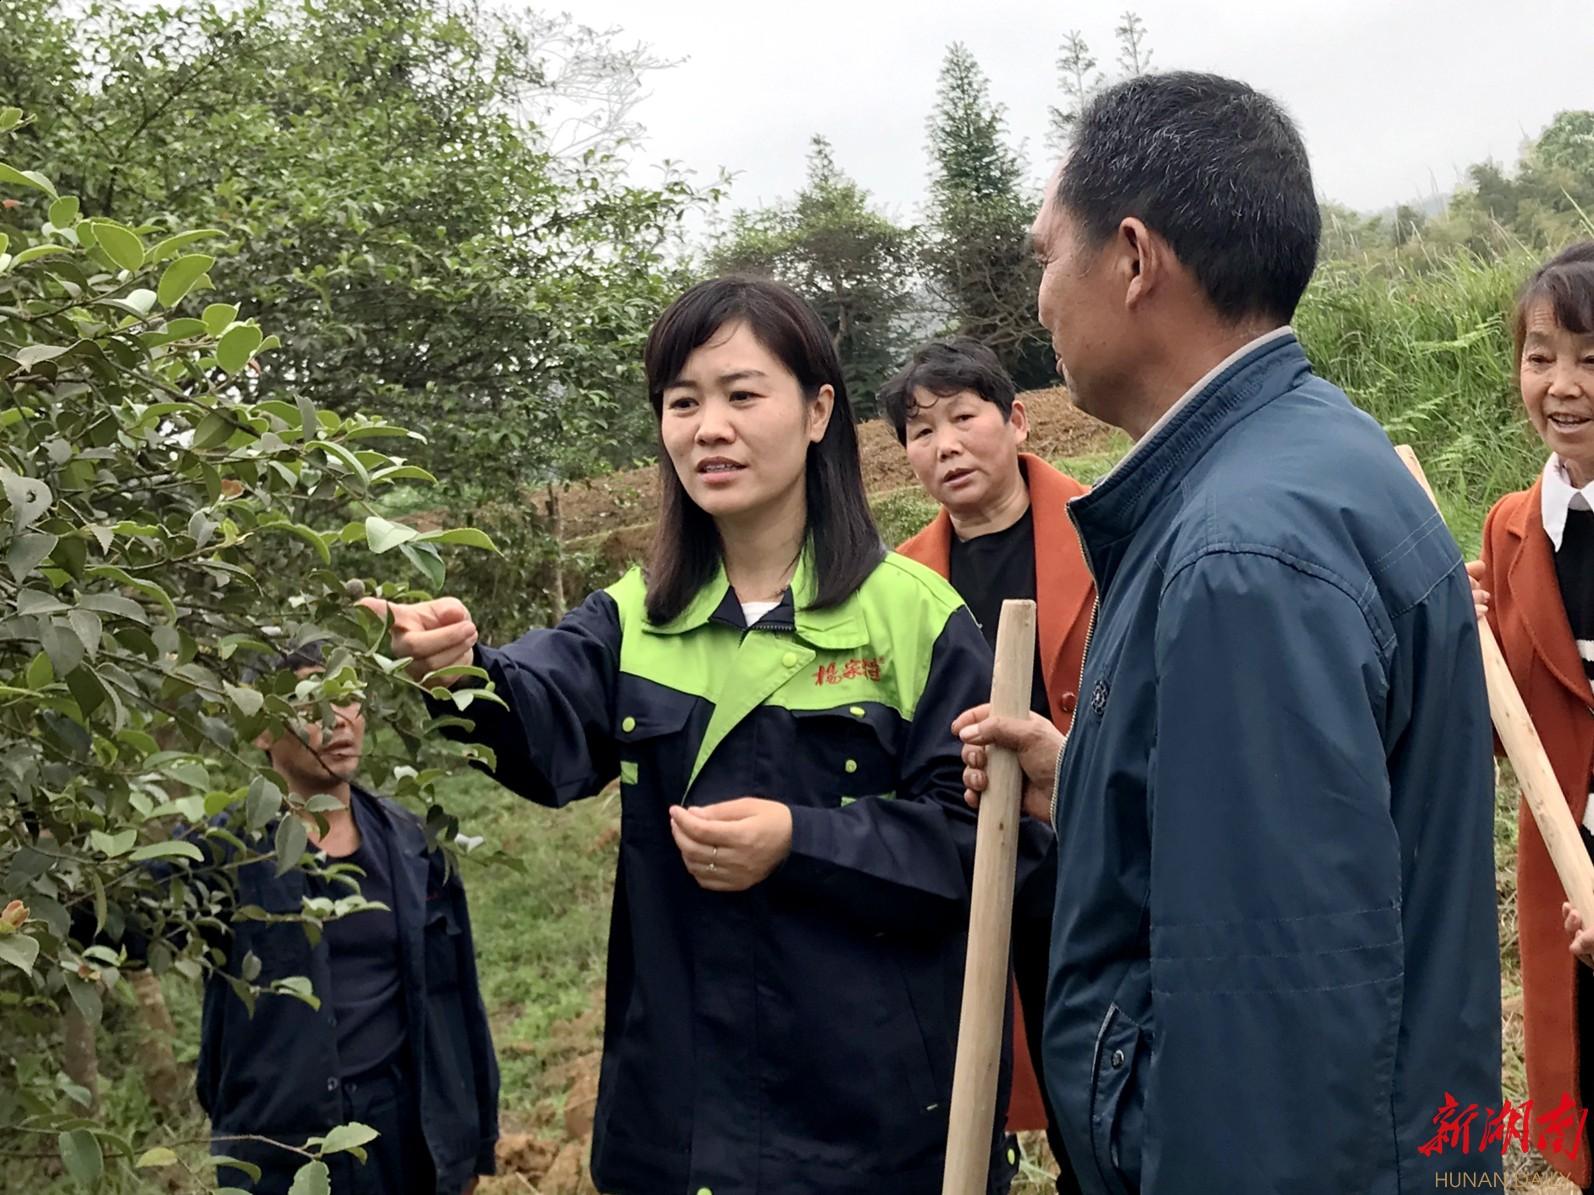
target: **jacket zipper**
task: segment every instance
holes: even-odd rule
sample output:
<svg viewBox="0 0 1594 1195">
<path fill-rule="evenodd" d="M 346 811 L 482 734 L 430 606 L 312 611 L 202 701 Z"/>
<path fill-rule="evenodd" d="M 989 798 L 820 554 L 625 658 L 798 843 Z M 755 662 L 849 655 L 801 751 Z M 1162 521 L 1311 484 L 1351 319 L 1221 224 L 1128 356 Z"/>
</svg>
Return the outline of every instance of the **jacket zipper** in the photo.
<svg viewBox="0 0 1594 1195">
<path fill-rule="evenodd" d="M 1083 558 L 1092 580 L 1093 592 L 1093 604 L 1081 657 L 1080 675 L 1076 687 L 1076 701 L 1075 722 L 1078 722 L 1078 712 L 1083 702 L 1083 680 L 1089 650 L 1093 637 L 1100 605 L 1100 595 L 1091 559 L 1084 549 L 1084 539 L 1071 503 L 1066 508 L 1081 545 Z M 1058 829 L 1057 818 L 1062 772 L 1062 761 L 1066 748 L 1066 738 L 1064 751 L 1059 754 L 1050 807 L 1049 818 L 1055 834 Z"/>
</svg>

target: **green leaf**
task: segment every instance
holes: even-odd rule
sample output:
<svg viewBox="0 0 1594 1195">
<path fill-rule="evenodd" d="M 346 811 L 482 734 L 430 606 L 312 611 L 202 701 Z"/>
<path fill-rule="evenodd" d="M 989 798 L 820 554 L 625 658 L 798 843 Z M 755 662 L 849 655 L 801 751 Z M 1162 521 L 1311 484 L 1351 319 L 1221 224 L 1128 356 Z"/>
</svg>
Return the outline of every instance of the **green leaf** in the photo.
<svg viewBox="0 0 1594 1195">
<path fill-rule="evenodd" d="M 65 678 L 68 689 L 77 703 L 84 718 L 90 718 L 94 713 L 110 696 L 109 692 L 94 670 L 87 664 L 81 664 L 68 672 Z"/>
<path fill-rule="evenodd" d="M 13 265 L 20 265 L 47 257 L 69 254 L 74 251 L 68 246 L 53 244 L 41 244 L 20 252 L 13 259 Z"/>
<path fill-rule="evenodd" d="M 201 240 L 210 239 L 226 235 L 223 231 L 215 228 L 206 228 L 179 233 L 158 242 L 148 253 L 147 260 L 152 264 L 162 261 L 188 246 Z"/>
<path fill-rule="evenodd" d="M 54 197 L 56 193 L 55 187 L 45 176 L 34 171 L 20 171 L 6 163 L 0 162 L 0 183 L 8 183 L 36 188 Z"/>
<path fill-rule="evenodd" d="M 316 416 L 316 410 L 314 405 L 307 397 L 300 395 L 297 399 L 297 406 L 300 416 L 303 438 L 306 443 L 313 441 L 318 437 L 320 428 Z"/>
<path fill-rule="evenodd" d="M 121 302 L 110 300 L 111 306 L 117 306 L 141 319 L 147 316 L 154 308 L 157 301 L 157 293 L 147 288 L 139 288 L 129 292 Z"/>
<path fill-rule="evenodd" d="M 401 544 L 399 550 L 406 560 L 426 577 L 434 590 L 439 590 L 444 586 L 446 579 L 446 568 L 435 547 L 416 543 Z"/>
<path fill-rule="evenodd" d="M 0 466 L 0 484 L 11 507 L 14 531 L 18 534 L 50 509 L 54 499 L 49 487 L 38 479 L 20 475 Z"/>
<path fill-rule="evenodd" d="M 100 1144 L 92 1132 L 84 1129 L 75 1129 L 59 1134 L 58 1145 L 61 1158 L 68 1173 L 78 1183 L 86 1185 L 97 1183 L 103 1174 L 103 1157 Z"/>
<path fill-rule="evenodd" d="M 40 642 L 48 654 L 56 676 L 65 679 L 81 664 L 85 653 L 82 642 L 71 628 L 53 622 L 40 630 Z"/>
<path fill-rule="evenodd" d="M 235 374 L 245 367 L 261 342 L 262 334 L 259 328 L 251 324 L 239 324 L 228 329 L 221 337 L 216 350 L 217 363 L 229 374 Z"/>
<path fill-rule="evenodd" d="M 358 478 L 362 486 L 370 486 L 370 476 L 364 464 L 346 446 L 330 441 L 318 441 L 314 446 L 323 450 L 330 456 L 336 458 Z"/>
<path fill-rule="evenodd" d="M 52 552 L 59 541 L 56 535 L 40 532 L 30 532 L 15 538 L 7 555 L 7 566 L 15 580 L 20 583 Z"/>
<path fill-rule="evenodd" d="M 330 1195 L 330 1172 L 325 1163 L 320 1161 L 312 1161 L 300 1167 L 295 1174 L 288 1195 Z"/>
<path fill-rule="evenodd" d="M 279 878 L 296 866 L 303 855 L 308 841 L 306 828 L 297 816 L 289 815 L 281 818 L 275 835 L 274 846 L 276 857 L 276 874 Z"/>
<path fill-rule="evenodd" d="M 0 962 L 8 963 L 31 975 L 33 964 L 39 954 L 39 944 L 37 940 L 25 934 L 19 933 L 0 935 Z"/>
<path fill-rule="evenodd" d="M 165 1147 L 155 1147 L 144 1152 L 137 1160 L 135 1164 L 136 1168 L 158 1168 L 177 1164 L 178 1158 L 174 1151 Z"/>
<path fill-rule="evenodd" d="M 205 308 L 201 317 L 206 327 L 213 336 L 220 336 L 237 318 L 239 311 L 238 306 L 221 303 L 212 303 Z"/>
<path fill-rule="evenodd" d="M 368 546 L 375 554 L 382 554 L 401 544 L 406 543 L 417 538 L 420 534 L 415 528 L 372 515 L 365 519 L 365 529 Z"/>
<path fill-rule="evenodd" d="M 264 702 L 264 695 L 254 688 L 237 686 L 224 681 L 223 688 L 227 696 L 244 716 L 250 717 L 259 712 Z"/>
<path fill-rule="evenodd" d="M 160 304 L 165 307 L 172 307 L 187 295 L 201 275 L 214 264 L 216 258 L 203 254 L 189 254 L 179 258 L 166 267 L 159 280 L 157 293 Z"/>
<path fill-rule="evenodd" d="M 0 132 L 8 132 L 17 127 L 23 117 L 23 110 L 16 107 L 7 107 L 0 110 Z"/>
<path fill-rule="evenodd" d="M 113 834 L 97 830 L 91 831 L 90 836 L 91 845 L 109 858 L 118 858 L 133 849 L 137 840 L 137 829 L 130 829 Z"/>
<path fill-rule="evenodd" d="M 215 411 L 206 414 L 195 430 L 192 446 L 195 450 L 202 451 L 214 448 L 226 442 L 236 429 L 234 425 L 227 417 Z"/>
<path fill-rule="evenodd" d="M 257 1183 L 261 1177 L 262 1172 L 260 1167 L 254 1163 L 236 1159 L 224 1155 L 212 1154 L 206 1159 L 207 1163 L 213 1166 L 225 1166 L 242 1171 L 246 1174 L 252 1183 Z"/>
<path fill-rule="evenodd" d="M 281 522 L 259 527 L 255 534 L 270 532 L 284 532 L 295 536 L 312 546 L 323 564 L 331 564 L 331 554 L 325 539 L 322 535 L 306 525 L 286 522 Z"/>
<path fill-rule="evenodd" d="M 318 1009 L 321 1001 L 314 993 L 310 980 L 300 975 L 277 980 L 271 987 L 274 992 L 288 994 L 302 1001 L 314 1009 Z"/>
<path fill-rule="evenodd" d="M 198 846 L 191 842 L 181 839 L 174 839 L 165 841 L 147 844 L 133 851 L 129 858 L 134 862 L 143 862 L 151 859 L 181 857 L 196 862 L 204 862 L 204 854 Z"/>
<path fill-rule="evenodd" d="M 104 578 L 113 579 L 138 591 L 160 604 L 169 618 L 176 620 L 176 607 L 166 590 L 154 582 L 137 580 L 120 567 L 112 565 L 97 565 L 86 570 L 86 575 L 91 578 L 99 579 Z"/>
<path fill-rule="evenodd" d="M 64 196 L 54 201 L 50 206 L 48 212 L 49 222 L 59 229 L 65 229 L 76 223 L 79 217 L 80 205 L 78 198 L 74 196 Z"/>
<path fill-rule="evenodd" d="M 357 1121 L 334 1127 L 326 1136 L 321 1146 L 320 1152 L 322 1156 L 333 1153 L 342 1152 L 361 1147 L 378 1138 L 380 1134 L 374 1129 Z"/>
<path fill-rule="evenodd" d="M 144 261 L 144 250 L 140 238 L 130 229 L 114 221 L 98 218 L 91 225 L 98 244 L 117 266 L 125 270 L 132 271 L 139 269 Z"/>
<path fill-rule="evenodd" d="M 41 344 L 27 345 L 11 354 L 23 370 L 30 370 L 37 365 L 65 355 L 70 349 L 66 346 Z"/>
<path fill-rule="evenodd" d="M 418 538 L 423 541 L 480 548 L 502 555 L 496 545 L 486 533 L 477 528 L 468 527 L 422 533 Z"/>
<path fill-rule="evenodd" d="M 259 832 L 280 812 L 284 798 L 280 787 L 271 779 L 258 775 L 250 782 L 245 808 L 247 825 L 251 831 Z"/>
</svg>

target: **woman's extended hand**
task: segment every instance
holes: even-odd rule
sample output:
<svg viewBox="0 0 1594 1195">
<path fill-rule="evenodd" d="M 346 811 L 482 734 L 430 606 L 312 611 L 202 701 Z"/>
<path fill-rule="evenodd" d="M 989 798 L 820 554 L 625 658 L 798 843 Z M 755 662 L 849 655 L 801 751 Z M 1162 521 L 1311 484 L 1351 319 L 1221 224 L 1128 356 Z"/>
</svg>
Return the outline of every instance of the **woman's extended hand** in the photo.
<svg viewBox="0 0 1594 1195">
<path fill-rule="evenodd" d="M 670 808 L 671 831 L 688 870 L 702 888 L 712 891 L 743 891 L 765 880 L 791 853 L 792 819 L 790 808 L 778 801 L 751 796 L 714 804 L 690 807 L 674 806 Z"/>
<path fill-rule="evenodd" d="M 445 597 L 420 603 L 397 603 L 375 598 L 363 598 L 358 604 L 370 610 L 385 621 L 391 617 L 391 649 L 395 656 L 411 658 L 407 670 L 412 679 L 422 683 L 431 673 L 451 666 L 471 663 L 478 632 L 465 605 L 456 598 Z M 458 677 L 438 678 L 436 683 L 451 687 Z"/>
</svg>

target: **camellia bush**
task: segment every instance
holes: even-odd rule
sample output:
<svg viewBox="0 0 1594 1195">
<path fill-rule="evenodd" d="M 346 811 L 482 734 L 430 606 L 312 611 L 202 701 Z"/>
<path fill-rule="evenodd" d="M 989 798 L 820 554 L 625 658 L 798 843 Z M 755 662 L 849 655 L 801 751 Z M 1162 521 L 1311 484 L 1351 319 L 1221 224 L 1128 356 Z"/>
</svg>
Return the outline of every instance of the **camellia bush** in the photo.
<svg viewBox="0 0 1594 1195">
<path fill-rule="evenodd" d="M 420 531 L 380 516 L 383 487 L 431 479 L 388 448 L 414 442 L 403 429 L 360 415 L 340 416 L 302 399 L 257 401 L 259 371 L 270 368 L 273 337 L 211 291 L 228 247 L 222 234 L 96 219 L 41 174 L 5 160 L 24 113 L 0 108 L 0 916 L 0 1158 L 57 1155 L 69 1178 L 93 1186 L 117 1168 L 185 1167 L 190 1187 L 214 1188 L 201 1143 L 128 1141 L 94 1116 L 91 1096 L 62 1066 L 69 1022 L 94 1026 L 131 967 L 122 931 L 137 926 L 150 969 L 203 981 L 224 971 L 226 919 L 267 914 L 230 907 L 229 872 L 263 858 L 280 871 L 311 866 L 304 820 L 333 798 L 319 796 L 297 811 L 251 744 L 263 730 L 287 731 L 309 706 L 328 719 L 331 704 L 363 699 L 389 750 L 388 790 L 424 816 L 433 842 L 453 851 L 457 823 L 435 803 L 432 786 L 449 768 L 416 766 L 420 749 L 471 757 L 472 749 L 440 747 L 399 661 L 383 657 L 381 623 L 351 600 L 365 592 L 396 598 L 434 592 L 444 584 L 447 544 L 493 548 L 478 529 Z M 372 1131 L 350 1124 L 322 1138 L 282 1144 L 303 1155 L 295 1193 L 328 1190 L 325 1154 L 366 1144 Z M 262 984 L 255 959 L 224 977 L 241 1000 L 317 999 L 304 978 Z M 305 680 L 260 664 L 310 642 L 322 645 L 326 669 Z M 325 920 L 362 907 L 359 895 L 308 901 L 297 917 L 313 937 Z M 401 572 L 425 588 L 348 575 L 402 558 Z M 481 690 L 454 698 L 461 711 Z"/>
</svg>

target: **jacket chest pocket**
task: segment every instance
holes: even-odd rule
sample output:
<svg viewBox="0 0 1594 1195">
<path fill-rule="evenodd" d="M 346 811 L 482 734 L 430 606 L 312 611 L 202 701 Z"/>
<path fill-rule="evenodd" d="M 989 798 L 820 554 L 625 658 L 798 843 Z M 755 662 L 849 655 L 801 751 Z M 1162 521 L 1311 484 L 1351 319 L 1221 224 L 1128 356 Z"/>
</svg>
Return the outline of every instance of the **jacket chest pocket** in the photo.
<svg viewBox="0 0 1594 1195">
<path fill-rule="evenodd" d="M 663 806 L 680 799 L 693 766 L 696 737 L 686 733 L 694 703 L 688 698 L 678 702 L 635 704 L 637 708 L 627 709 L 623 704 L 617 712 L 614 735 L 619 763 L 619 778 L 624 790 L 643 789 L 662 796 Z"/>
<path fill-rule="evenodd" d="M 900 783 L 897 746 L 902 729 L 896 713 L 877 707 L 854 705 L 820 710 L 795 711 L 795 764 L 808 803 L 824 807 L 839 807 L 867 797 L 895 798 Z"/>
</svg>

